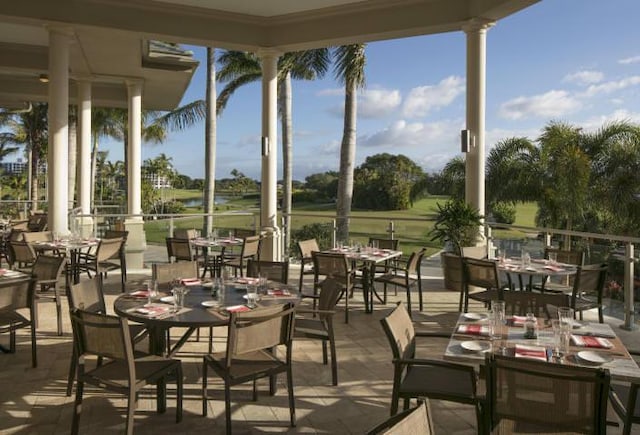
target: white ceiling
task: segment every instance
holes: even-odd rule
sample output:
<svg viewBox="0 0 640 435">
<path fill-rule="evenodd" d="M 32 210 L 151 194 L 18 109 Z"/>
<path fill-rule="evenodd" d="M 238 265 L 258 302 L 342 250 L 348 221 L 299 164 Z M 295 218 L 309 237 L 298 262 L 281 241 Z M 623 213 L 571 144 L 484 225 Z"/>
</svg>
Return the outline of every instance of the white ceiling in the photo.
<svg viewBox="0 0 640 435">
<path fill-rule="evenodd" d="M 146 108 L 169 110 L 178 104 L 192 77 L 195 64 L 174 61 L 170 69 L 148 67 L 142 64 L 147 39 L 250 51 L 272 48 L 283 52 L 354 43 L 454 31 L 458 31 L 472 19 L 499 20 L 540 0 L 210 0 L 7 0 L 0 3 L 0 105 L 7 100 L 47 100 L 47 86 L 37 81 L 39 74 L 46 73 L 48 66 L 48 26 L 63 26 L 72 30 L 75 39 L 71 47 L 70 71 L 72 78 L 89 75 L 94 81 L 94 104 L 126 107 L 125 79 L 134 78 L 144 80 L 143 101 Z"/>
</svg>

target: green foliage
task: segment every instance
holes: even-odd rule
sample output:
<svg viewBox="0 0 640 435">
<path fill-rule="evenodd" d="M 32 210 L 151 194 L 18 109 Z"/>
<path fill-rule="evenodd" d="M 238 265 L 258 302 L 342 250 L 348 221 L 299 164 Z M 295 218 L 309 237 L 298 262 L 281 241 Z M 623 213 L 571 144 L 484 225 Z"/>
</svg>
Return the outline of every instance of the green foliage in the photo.
<svg viewBox="0 0 640 435">
<path fill-rule="evenodd" d="M 328 171 L 328 172 L 312 174 L 305 178 L 305 185 L 306 189 L 314 190 L 317 192 L 320 201 L 335 199 L 337 195 L 338 181 L 338 173 L 335 171 Z"/>
<path fill-rule="evenodd" d="M 456 199 L 448 200 L 444 205 L 437 204 L 438 209 L 436 221 L 432 229 L 429 233 L 431 237 L 431 241 L 438 241 L 443 244 L 450 243 L 455 253 L 460 255 L 461 251 L 461 247 L 474 245 L 479 236 L 479 230 L 482 223 L 483 216 L 472 206 L 462 200 Z"/>
<path fill-rule="evenodd" d="M 313 191 L 305 190 L 293 192 L 292 197 L 292 204 L 305 203 L 313 203 L 319 201 L 319 196 L 317 192 Z"/>
<path fill-rule="evenodd" d="M 331 228 L 331 224 L 314 223 L 305 225 L 298 229 L 291 232 L 291 239 L 289 252 L 294 256 L 299 256 L 299 252 L 297 246 L 298 241 L 311 239 L 315 238 L 317 241 L 320 249 L 323 250 L 328 249 L 332 247 Z"/>
<path fill-rule="evenodd" d="M 422 169 L 411 160 L 403 155 L 393 155 L 384 153 L 367 157 L 364 163 L 355 169 L 354 180 L 354 191 L 353 202 L 355 208 L 374 210 L 405 210 L 409 208 L 417 192 L 413 188 L 424 176 Z"/>
<path fill-rule="evenodd" d="M 497 202 L 492 204 L 490 208 L 494 218 L 495 222 L 499 223 L 510 224 L 514 224 L 516 217 L 516 209 L 514 205 L 509 203 L 503 202 Z"/>
</svg>

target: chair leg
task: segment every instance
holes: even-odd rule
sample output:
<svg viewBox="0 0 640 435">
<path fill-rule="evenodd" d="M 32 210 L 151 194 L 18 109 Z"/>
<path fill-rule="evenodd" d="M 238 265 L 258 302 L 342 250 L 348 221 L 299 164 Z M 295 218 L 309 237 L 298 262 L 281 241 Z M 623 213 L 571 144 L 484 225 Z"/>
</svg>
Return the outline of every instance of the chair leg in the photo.
<svg viewBox="0 0 640 435">
<path fill-rule="evenodd" d="M 208 349 L 208 353 L 212 353 L 213 351 L 213 327 L 209 327 L 209 338 Z"/>
<path fill-rule="evenodd" d="M 208 366 L 207 362 L 205 358 L 203 358 L 203 367 L 202 396 L 202 416 L 206 417 L 208 413 L 207 398 L 207 383 L 208 375 L 207 377 Z"/>
<path fill-rule="evenodd" d="M 176 370 L 176 390 L 177 388 L 176 395 L 176 423 L 182 422 L 183 412 L 183 377 L 182 368 L 181 364 L 178 364 Z"/>
<path fill-rule="evenodd" d="M 349 294 L 348 289 L 345 289 L 344 296 L 345 294 L 345 323 L 348 324 L 349 322 Z"/>
<path fill-rule="evenodd" d="M 323 364 L 328 364 L 327 345 L 326 340 L 322 340 L 322 350 L 323 360 Z"/>
<path fill-rule="evenodd" d="M 332 332 L 331 335 L 329 342 L 330 343 L 331 361 L 332 377 L 333 385 L 336 386 L 338 385 L 338 378 L 337 361 L 335 341 L 333 334 Z"/>
<path fill-rule="evenodd" d="M 418 279 L 418 287 L 419 305 L 419 309 L 422 313 L 423 309 L 423 296 L 421 280 L 422 279 Z"/>
<path fill-rule="evenodd" d="M 71 360 L 69 369 L 67 386 L 66 393 L 67 396 L 71 396 L 75 377 L 76 373 L 76 367 L 77 361 L 76 350 L 74 345 L 72 352 Z"/>
<path fill-rule="evenodd" d="M 291 362 L 289 360 L 289 365 L 287 371 L 287 385 L 289 401 L 290 413 L 290 421 L 291 427 L 296 427 L 295 404 L 293 385 L 293 379 L 291 366 Z"/>
<path fill-rule="evenodd" d="M 257 379 L 254 378 L 253 381 L 252 396 L 252 400 L 255 402 L 257 402 L 258 398 L 257 389 Z"/>
<path fill-rule="evenodd" d="M 32 324 L 30 325 L 31 335 L 32 360 L 32 367 L 35 368 L 37 367 L 37 355 L 36 334 L 36 329 L 34 326 L 33 322 L 33 318 L 32 319 Z M 15 334 L 14 336 L 14 350 L 15 348 Z M 32 311 L 32 316 L 33 316 L 33 312 Z"/>
<path fill-rule="evenodd" d="M 598 309 L 599 323 L 604 323 L 603 314 L 603 310 L 601 305 Z"/>
<path fill-rule="evenodd" d="M 230 391 L 230 387 L 229 383 L 225 381 L 225 411 L 226 433 L 227 435 L 231 435 L 231 410 Z"/>
<path fill-rule="evenodd" d="M 129 390 L 127 406 L 127 413 L 125 431 L 127 435 L 133 435 L 134 419 L 135 411 L 137 403 L 137 398 L 134 386 L 130 385 Z"/>
<path fill-rule="evenodd" d="M 408 286 L 406 291 L 407 295 L 407 308 L 410 318 L 412 317 L 411 298 L 411 290 L 410 286 Z"/>
<path fill-rule="evenodd" d="M 56 307 L 57 323 L 57 335 L 59 336 L 63 336 L 62 321 L 61 306 L 60 293 L 58 288 L 57 285 L 54 285 L 54 294 Z"/>
<path fill-rule="evenodd" d="M 76 396 L 74 404 L 74 412 L 73 416 L 71 434 L 76 435 L 79 433 L 79 424 L 81 407 L 83 391 L 83 382 L 79 381 L 76 386 Z"/>
</svg>

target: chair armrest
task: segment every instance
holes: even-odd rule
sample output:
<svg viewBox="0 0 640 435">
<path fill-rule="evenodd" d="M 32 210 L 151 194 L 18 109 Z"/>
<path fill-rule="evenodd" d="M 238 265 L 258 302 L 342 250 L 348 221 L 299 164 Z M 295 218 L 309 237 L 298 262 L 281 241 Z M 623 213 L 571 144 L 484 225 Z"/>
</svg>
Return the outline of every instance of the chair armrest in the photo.
<svg viewBox="0 0 640 435">
<path fill-rule="evenodd" d="M 442 338 L 447 339 L 451 338 L 451 333 L 447 332 L 433 331 L 415 331 L 416 338 L 417 337 L 421 337 Z"/>
<path fill-rule="evenodd" d="M 472 374 L 475 380 L 476 375 L 475 368 L 472 366 L 440 360 L 430 359 L 393 359 L 392 362 L 396 365 L 426 366 L 436 366 L 449 368 L 455 370 L 466 373 Z"/>
</svg>

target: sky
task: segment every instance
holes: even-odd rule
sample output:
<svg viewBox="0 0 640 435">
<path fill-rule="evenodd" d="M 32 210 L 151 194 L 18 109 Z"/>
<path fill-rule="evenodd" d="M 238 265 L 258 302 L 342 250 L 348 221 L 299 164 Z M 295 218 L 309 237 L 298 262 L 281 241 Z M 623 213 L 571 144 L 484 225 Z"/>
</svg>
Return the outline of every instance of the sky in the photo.
<svg viewBox="0 0 640 435">
<path fill-rule="evenodd" d="M 592 131 L 614 120 L 627 120 L 640 124 L 640 26 L 636 23 L 640 12 L 640 0 L 542 0 L 541 2 L 496 23 L 487 33 L 486 153 L 499 141 L 512 137 L 526 137 L 535 140 L 549 121 L 561 121 Z M 405 154 L 428 172 L 437 172 L 452 158 L 460 155 L 460 130 L 465 128 L 465 70 L 466 48 L 465 33 L 458 32 L 368 43 L 366 48 L 365 87 L 358 96 L 356 165 L 360 164 L 369 156 L 380 153 Z M 302 181 L 310 174 L 338 170 L 343 124 L 344 91 L 330 70 L 323 79 L 314 81 L 294 81 L 293 86 L 293 177 Z M 230 99 L 226 109 L 218 118 L 216 178 L 226 178 L 234 168 L 252 178 L 260 179 L 261 85 L 257 83 L 240 88 Z M 165 152 L 179 173 L 195 178 L 204 178 L 204 126 L 203 122 L 183 132 L 172 132 L 162 145 L 143 144 L 142 157 L 147 160 Z M 201 63 L 183 99 L 183 104 L 204 98 L 206 50 L 202 47 L 187 46 Z M 108 160 L 122 160 L 122 145 L 104 140 L 100 148 L 109 151 Z M 278 146 L 278 169 L 281 174 L 281 150 Z M 218 93 L 225 84 L 218 82 Z"/>
</svg>

